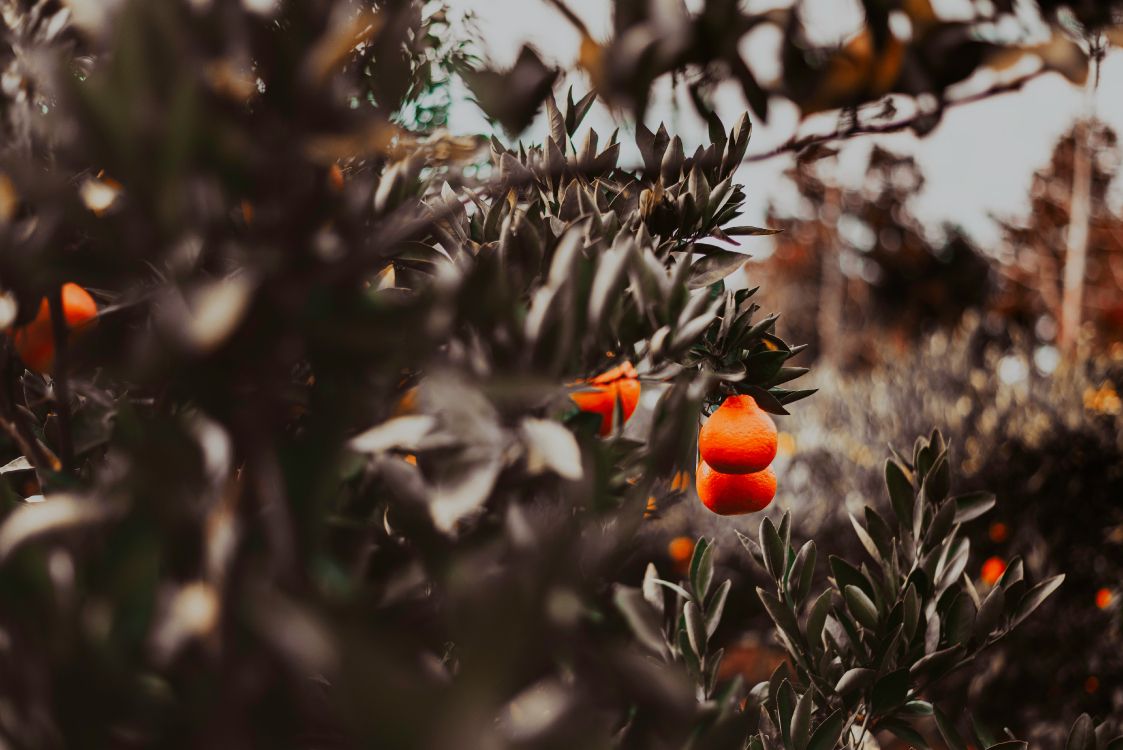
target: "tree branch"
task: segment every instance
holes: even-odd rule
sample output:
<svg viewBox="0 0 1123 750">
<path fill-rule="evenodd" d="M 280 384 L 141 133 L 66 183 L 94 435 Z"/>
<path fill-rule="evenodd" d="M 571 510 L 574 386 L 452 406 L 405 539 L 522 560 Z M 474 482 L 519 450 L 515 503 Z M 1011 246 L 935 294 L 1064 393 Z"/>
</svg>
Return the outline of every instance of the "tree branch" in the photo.
<svg viewBox="0 0 1123 750">
<path fill-rule="evenodd" d="M 798 138 L 794 136 L 784 143 L 771 150 L 748 155 L 743 159 L 745 163 L 765 161 L 787 153 L 797 153 L 812 147 L 864 135 L 887 134 L 899 132 L 912 128 L 925 119 L 933 116 L 933 112 L 919 112 L 908 117 L 883 123 L 873 124 L 860 124 L 856 122 L 846 127 L 824 134 L 814 134 Z M 1049 71 L 1042 69 L 1005 83 L 997 85 L 977 93 L 943 103 L 937 113 L 960 106 L 985 100 L 996 96 L 1021 90 L 1025 84 Z"/>
</svg>

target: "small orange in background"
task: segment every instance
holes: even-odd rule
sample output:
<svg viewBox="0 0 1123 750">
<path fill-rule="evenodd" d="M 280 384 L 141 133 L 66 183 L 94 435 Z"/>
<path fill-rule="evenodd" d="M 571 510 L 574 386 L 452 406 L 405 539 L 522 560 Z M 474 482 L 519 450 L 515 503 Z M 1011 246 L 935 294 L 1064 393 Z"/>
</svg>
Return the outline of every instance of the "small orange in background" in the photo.
<svg viewBox="0 0 1123 750">
<path fill-rule="evenodd" d="M 328 184 L 334 191 L 339 192 L 343 191 L 345 181 L 343 172 L 338 163 L 333 163 L 330 167 L 328 173 Z"/>
<path fill-rule="evenodd" d="M 55 342 L 49 302 L 44 296 L 35 318 L 29 323 L 11 332 L 15 349 L 24 363 L 29 369 L 42 373 L 48 373 L 53 369 L 55 350 Z M 92 296 L 82 287 L 73 283 L 65 283 L 61 290 L 62 304 L 66 326 L 71 333 L 76 333 L 95 321 L 97 314 L 97 306 Z"/>
<path fill-rule="evenodd" d="M 1084 687 L 1086 693 L 1093 694 L 1098 691 L 1100 684 L 1099 680 L 1096 676 L 1092 675 L 1085 680 Z"/>
<path fill-rule="evenodd" d="M 1001 522 L 993 522 L 989 528 L 988 534 L 991 541 L 997 543 L 1001 543 L 1007 539 L 1009 531 L 1007 525 Z"/>
<path fill-rule="evenodd" d="M 607 436 L 612 432 L 616 401 L 620 400 L 624 421 L 630 418 L 638 403 L 641 393 L 641 385 L 636 371 L 630 362 L 626 362 L 584 382 L 591 385 L 591 389 L 570 394 L 571 398 L 581 411 L 601 415 L 601 423 L 598 433 L 602 436 Z"/>
<path fill-rule="evenodd" d="M 982 581 L 991 586 L 996 584 L 1006 570 L 1006 562 L 1000 558 L 996 556 L 987 559 L 983 564 L 981 568 L 980 575 Z"/>
<path fill-rule="evenodd" d="M 1112 591 L 1105 587 L 1098 590 L 1095 596 L 1095 603 L 1097 607 L 1102 610 L 1106 609 L 1111 606 L 1114 598 Z"/>
<path fill-rule="evenodd" d="M 668 554 L 673 564 L 674 568 L 677 572 L 684 573 L 688 568 L 694 552 L 695 542 L 691 537 L 683 536 L 672 539 L 667 548 Z"/>
<path fill-rule="evenodd" d="M 776 426 L 769 414 L 762 409 L 751 396 L 735 395 L 727 398 L 702 427 L 699 433 L 699 452 L 703 461 L 716 471 L 727 474 L 744 474 L 762 471 L 774 460 L 778 447 L 778 435 Z"/>
<path fill-rule="evenodd" d="M 752 473 L 738 474 L 729 474 L 718 472 L 703 461 L 699 464 L 696 479 L 696 488 L 701 502 L 711 511 L 720 515 L 739 515 L 759 511 L 768 506 L 774 498 L 777 487 L 777 481 L 774 472 L 770 469 Z"/>
</svg>

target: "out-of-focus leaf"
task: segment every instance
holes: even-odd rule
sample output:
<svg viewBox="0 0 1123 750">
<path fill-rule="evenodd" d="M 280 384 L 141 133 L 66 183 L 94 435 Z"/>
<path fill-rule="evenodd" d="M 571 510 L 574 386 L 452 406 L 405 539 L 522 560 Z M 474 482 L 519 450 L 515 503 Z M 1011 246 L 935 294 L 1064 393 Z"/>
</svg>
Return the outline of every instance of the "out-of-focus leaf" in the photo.
<svg viewBox="0 0 1123 750">
<path fill-rule="evenodd" d="M 43 501 L 22 505 L 10 513 L 0 526 L 0 562 L 4 561 L 18 548 L 39 538 L 64 531 L 88 527 L 102 523 L 115 517 L 122 509 L 121 505 L 98 501 L 93 498 L 74 495 L 47 496 Z"/>
<path fill-rule="evenodd" d="M 580 480 L 583 474 L 580 448 L 572 432 L 559 423 L 552 420 L 526 419 L 522 422 L 521 429 L 528 452 L 527 459 L 528 471 L 534 475 L 548 468 L 566 480 Z"/>
</svg>

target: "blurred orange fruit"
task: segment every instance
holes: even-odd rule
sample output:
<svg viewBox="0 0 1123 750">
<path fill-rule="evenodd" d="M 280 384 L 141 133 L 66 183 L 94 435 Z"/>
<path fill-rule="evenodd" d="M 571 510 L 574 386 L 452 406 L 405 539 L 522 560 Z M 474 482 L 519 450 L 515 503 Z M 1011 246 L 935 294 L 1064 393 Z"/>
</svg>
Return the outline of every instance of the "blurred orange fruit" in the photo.
<svg viewBox="0 0 1123 750">
<path fill-rule="evenodd" d="M 1003 522 L 993 522 L 989 529 L 989 538 L 996 543 L 1000 543 L 1006 540 L 1008 536 L 1008 527 Z"/>
<path fill-rule="evenodd" d="M 582 381 L 591 385 L 591 389 L 570 394 L 571 398 L 581 411 L 601 415 L 599 434 L 605 436 L 611 433 L 614 426 L 613 419 L 616 401 L 620 400 L 624 421 L 630 418 L 638 403 L 641 392 L 641 385 L 635 370 L 629 361 L 587 381 Z"/>
<path fill-rule="evenodd" d="M 36 317 L 28 324 L 15 330 L 12 334 L 14 347 L 24 363 L 29 369 L 42 373 L 50 372 L 54 365 L 55 343 L 49 301 L 44 297 L 41 301 Z M 61 290 L 63 312 L 67 329 L 72 332 L 77 332 L 93 322 L 97 315 L 97 305 L 91 295 L 79 285 L 72 283 L 65 283 Z"/>
<path fill-rule="evenodd" d="M 994 556 L 987 559 L 983 564 L 981 568 L 980 575 L 982 581 L 991 586 L 995 585 L 1006 570 L 1006 562 L 998 557 Z"/>
<path fill-rule="evenodd" d="M 685 536 L 673 538 L 668 545 L 667 551 L 676 571 L 682 572 L 687 569 L 694 552 L 695 543 L 692 538 Z"/>
<path fill-rule="evenodd" d="M 704 461 L 699 464 L 696 477 L 696 488 L 703 505 L 713 512 L 720 515 L 738 515 L 759 511 L 768 506 L 774 498 L 777 487 L 777 481 L 774 472 L 767 468 L 759 472 L 736 474 L 729 474 L 716 471 Z"/>
<path fill-rule="evenodd" d="M 756 402 L 751 396 L 735 395 L 727 398 L 719 409 L 704 424 L 699 433 L 699 450 L 702 460 L 716 471 L 727 474 L 744 474 L 762 471 L 772 462 L 777 452 L 777 429 L 772 419 Z"/>
<path fill-rule="evenodd" d="M 1095 599 L 1095 605 L 1101 610 L 1106 609 L 1111 605 L 1114 597 L 1112 591 L 1107 588 L 1101 588 L 1096 592 Z"/>
</svg>

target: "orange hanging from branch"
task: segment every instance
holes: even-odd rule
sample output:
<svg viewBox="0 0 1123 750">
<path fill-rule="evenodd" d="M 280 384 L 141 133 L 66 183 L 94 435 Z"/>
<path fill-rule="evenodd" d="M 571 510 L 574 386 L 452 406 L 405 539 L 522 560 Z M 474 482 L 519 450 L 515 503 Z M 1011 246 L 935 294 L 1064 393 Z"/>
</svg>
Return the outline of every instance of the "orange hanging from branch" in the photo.
<svg viewBox="0 0 1123 750">
<path fill-rule="evenodd" d="M 28 368 L 40 373 L 48 373 L 53 369 L 56 346 L 49 303 L 45 296 L 41 301 L 36 317 L 29 323 L 8 333 L 12 336 L 15 350 Z M 91 295 L 79 285 L 67 282 L 61 289 L 62 305 L 67 329 L 73 334 L 80 331 L 93 323 L 97 315 L 97 305 Z"/>
</svg>

